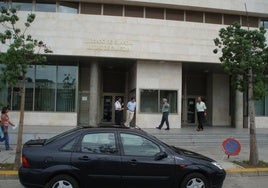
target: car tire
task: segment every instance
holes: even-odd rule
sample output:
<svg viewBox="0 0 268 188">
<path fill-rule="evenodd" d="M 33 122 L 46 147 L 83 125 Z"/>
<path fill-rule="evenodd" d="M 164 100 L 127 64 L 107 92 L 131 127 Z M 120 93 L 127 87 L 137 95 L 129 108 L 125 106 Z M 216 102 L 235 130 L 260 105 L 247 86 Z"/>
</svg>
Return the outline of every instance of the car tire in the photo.
<svg viewBox="0 0 268 188">
<path fill-rule="evenodd" d="M 207 178 L 203 175 L 199 173 L 193 173 L 188 175 L 183 179 L 183 180 L 181 184 L 180 188 L 209 188 L 208 183 L 208 182 Z"/>
<path fill-rule="evenodd" d="M 70 176 L 68 175 L 59 175 L 55 177 L 50 180 L 45 186 L 45 188 L 79 188 L 79 186 L 76 180 Z"/>
</svg>

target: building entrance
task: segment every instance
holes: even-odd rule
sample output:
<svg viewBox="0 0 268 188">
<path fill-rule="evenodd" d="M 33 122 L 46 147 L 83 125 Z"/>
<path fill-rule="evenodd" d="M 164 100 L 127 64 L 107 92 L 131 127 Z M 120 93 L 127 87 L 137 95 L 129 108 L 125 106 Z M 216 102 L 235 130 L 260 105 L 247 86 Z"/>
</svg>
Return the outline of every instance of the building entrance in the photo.
<svg viewBox="0 0 268 188">
<path fill-rule="evenodd" d="M 187 96 L 182 102 L 183 109 L 182 112 L 182 123 L 185 125 L 195 125 L 196 121 L 196 106 L 195 108 L 196 101 L 196 97 L 192 96 Z"/>
<path fill-rule="evenodd" d="M 102 123 L 105 124 L 114 124 L 115 122 L 115 109 L 114 105 L 116 101 L 116 100 L 119 96 L 122 100 L 122 105 L 124 105 L 124 94 L 104 93 L 102 99 Z M 124 111 L 121 112 L 124 113 Z"/>
</svg>

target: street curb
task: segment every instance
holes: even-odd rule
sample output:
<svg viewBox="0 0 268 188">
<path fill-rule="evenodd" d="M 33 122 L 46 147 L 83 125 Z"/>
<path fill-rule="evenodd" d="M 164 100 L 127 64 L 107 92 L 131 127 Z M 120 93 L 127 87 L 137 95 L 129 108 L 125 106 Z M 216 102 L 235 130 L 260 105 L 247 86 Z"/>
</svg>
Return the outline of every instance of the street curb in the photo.
<svg viewBox="0 0 268 188">
<path fill-rule="evenodd" d="M 268 176 L 268 168 L 230 168 L 225 170 L 228 176 L 229 175 L 234 175 L 251 176 Z M 18 171 L 14 170 L 0 170 L 0 179 L 17 179 L 18 177 Z"/>
<path fill-rule="evenodd" d="M 229 175 L 233 175 L 237 174 L 238 176 L 238 174 L 244 176 L 268 176 L 268 168 L 234 168 L 230 169 L 227 169 L 225 170 L 228 176 Z"/>
<path fill-rule="evenodd" d="M 8 180 L 13 179 L 18 179 L 18 171 L 14 170 L 0 170 L 0 180 L 6 180 L 10 179 Z"/>
</svg>

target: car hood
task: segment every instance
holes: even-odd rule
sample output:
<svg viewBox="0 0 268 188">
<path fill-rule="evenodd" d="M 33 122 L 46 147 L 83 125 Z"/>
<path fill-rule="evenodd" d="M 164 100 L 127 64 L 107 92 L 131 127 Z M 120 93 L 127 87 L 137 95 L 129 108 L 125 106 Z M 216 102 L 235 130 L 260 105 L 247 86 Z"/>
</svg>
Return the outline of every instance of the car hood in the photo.
<svg viewBox="0 0 268 188">
<path fill-rule="evenodd" d="M 194 159 L 199 159 L 210 162 L 216 161 L 212 159 L 201 154 L 188 150 L 173 146 L 171 146 L 171 149 L 175 152 L 180 155 Z"/>
</svg>

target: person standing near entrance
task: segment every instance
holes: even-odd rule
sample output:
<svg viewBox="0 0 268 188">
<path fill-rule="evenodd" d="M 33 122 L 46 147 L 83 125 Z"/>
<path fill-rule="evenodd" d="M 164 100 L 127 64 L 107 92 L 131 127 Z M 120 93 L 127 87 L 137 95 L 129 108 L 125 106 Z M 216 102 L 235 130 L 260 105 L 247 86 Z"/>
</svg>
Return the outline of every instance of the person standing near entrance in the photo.
<svg viewBox="0 0 268 188">
<path fill-rule="evenodd" d="M 164 123 L 166 123 L 167 127 L 165 130 L 169 130 L 170 129 L 169 127 L 169 123 L 168 118 L 170 105 L 168 103 L 166 98 L 163 98 L 162 101 L 163 105 L 162 106 L 162 119 L 160 124 L 157 128 L 156 126 L 157 129 L 161 129 Z"/>
<path fill-rule="evenodd" d="M 132 120 L 133 119 L 136 107 L 136 100 L 133 96 L 131 99 L 127 104 L 127 109 L 126 122 L 123 124 L 127 127 L 130 127 L 130 123 Z"/>
<path fill-rule="evenodd" d="M 122 112 L 124 108 L 122 106 L 122 99 L 119 97 L 118 97 L 115 103 L 115 124 L 117 125 L 121 125 L 122 117 Z"/>
<path fill-rule="evenodd" d="M 202 100 L 201 96 L 199 96 L 198 98 L 197 96 L 196 110 L 197 110 L 198 126 L 197 131 L 203 131 L 203 124 L 205 117 L 207 114 L 206 112 L 207 108 L 205 104 Z"/>
</svg>

